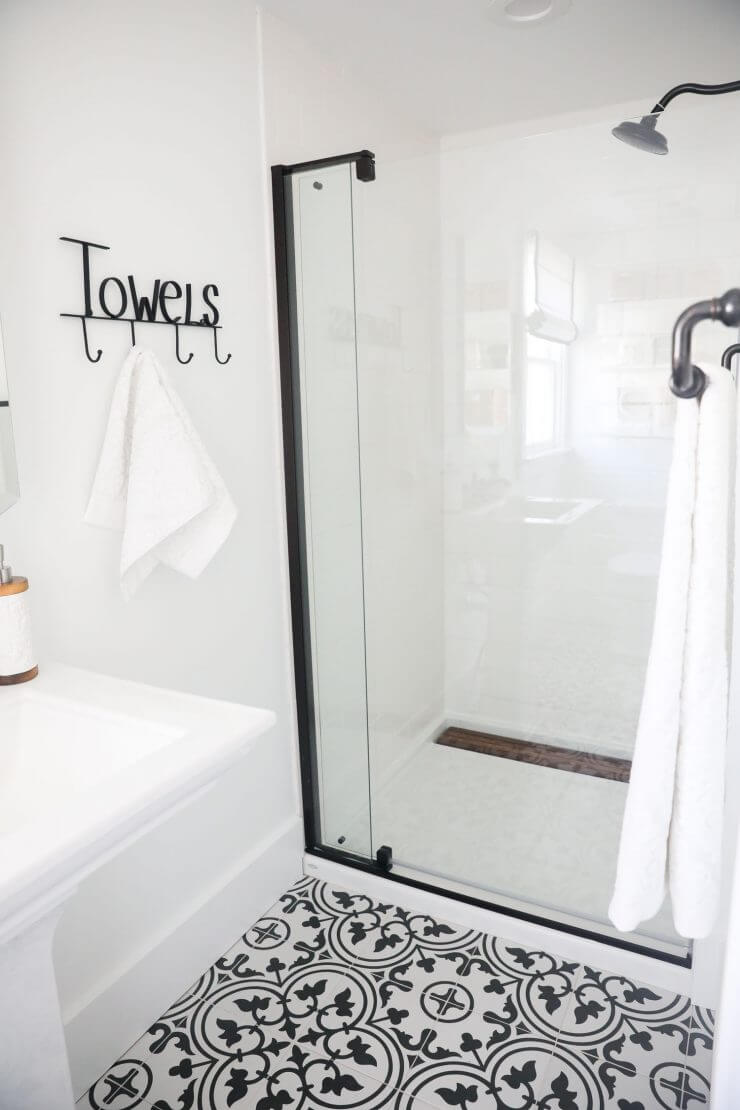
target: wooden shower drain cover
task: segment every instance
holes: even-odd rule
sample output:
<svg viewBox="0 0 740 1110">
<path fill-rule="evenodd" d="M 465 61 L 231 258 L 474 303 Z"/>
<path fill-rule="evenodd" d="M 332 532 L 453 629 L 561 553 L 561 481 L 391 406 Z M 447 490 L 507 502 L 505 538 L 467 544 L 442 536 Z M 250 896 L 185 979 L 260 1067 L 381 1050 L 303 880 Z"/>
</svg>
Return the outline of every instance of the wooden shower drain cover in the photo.
<svg viewBox="0 0 740 1110">
<path fill-rule="evenodd" d="M 436 740 L 438 744 L 576 773 L 628 783 L 631 769 L 631 760 L 608 756 L 540 743 L 515 739 L 458 727 L 449 727 L 443 731 Z"/>
</svg>

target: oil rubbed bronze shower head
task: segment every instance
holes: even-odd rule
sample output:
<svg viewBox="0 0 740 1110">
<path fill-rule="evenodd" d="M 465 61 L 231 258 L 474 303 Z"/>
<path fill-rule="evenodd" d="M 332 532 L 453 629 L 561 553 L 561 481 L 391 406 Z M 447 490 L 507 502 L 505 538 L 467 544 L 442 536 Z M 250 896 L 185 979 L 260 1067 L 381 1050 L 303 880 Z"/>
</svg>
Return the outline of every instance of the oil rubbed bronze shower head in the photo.
<svg viewBox="0 0 740 1110">
<path fill-rule="evenodd" d="M 660 155 L 668 154 L 668 146 L 666 138 L 656 127 L 658 118 L 672 100 L 683 93 L 691 93 L 701 95 L 717 95 L 736 91 L 740 91 L 740 80 L 718 84 L 710 85 L 687 82 L 670 89 L 657 103 L 648 115 L 644 115 L 640 121 L 628 120 L 621 123 L 612 129 L 612 134 L 621 141 L 638 149 Z"/>
<path fill-rule="evenodd" d="M 657 117 L 652 115 L 642 117 L 640 121 L 628 120 L 621 123 L 612 129 L 612 134 L 621 141 L 638 149 L 665 156 L 668 152 L 668 145 L 665 136 L 656 129 Z"/>
</svg>

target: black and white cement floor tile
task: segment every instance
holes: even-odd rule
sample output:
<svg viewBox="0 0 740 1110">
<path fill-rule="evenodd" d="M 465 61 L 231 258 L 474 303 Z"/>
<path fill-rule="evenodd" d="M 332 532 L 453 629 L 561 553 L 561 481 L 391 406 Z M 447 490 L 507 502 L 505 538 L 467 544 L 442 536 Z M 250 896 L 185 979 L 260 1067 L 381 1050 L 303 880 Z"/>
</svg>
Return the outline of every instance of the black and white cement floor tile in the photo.
<svg viewBox="0 0 740 1110">
<path fill-rule="evenodd" d="M 687 998 L 584 966 L 574 988 L 574 1000 L 558 1038 L 558 1045 L 580 1053 L 598 1073 L 608 1090 L 611 1076 L 650 1076 L 661 1063 L 670 1064 L 681 1071 L 685 1066 L 692 1024 L 691 1005 Z"/>
<path fill-rule="evenodd" d="M 183 1076 L 182 1061 L 170 1054 L 156 1061 L 154 1070 L 139 1058 L 122 1061 L 124 1067 L 112 1070 L 105 1082 L 101 1079 L 78 1106 L 106 1110 L 111 1107 L 123 1110 L 202 1110 L 224 1110 L 233 1106 L 251 1110 L 281 1110 L 284 1106 L 294 1110 L 378 1110 L 392 1106 L 397 1093 L 370 1079 L 345 1070 L 326 1058 L 305 1052 L 296 1045 L 274 1052 L 266 1065 L 254 1054 L 208 1062 L 201 1068 L 195 1062 L 191 1076 Z M 116 1086 L 111 1082 L 114 1077 L 125 1081 L 125 1086 Z"/>
<path fill-rule="evenodd" d="M 394 905 L 374 902 L 366 898 L 364 905 L 355 904 L 336 932 L 337 949 L 348 962 L 370 971 L 385 970 L 401 963 L 412 962 L 423 971 L 431 973 L 435 962 L 456 951 L 463 950 L 480 938 L 478 932 L 435 919 L 429 915 L 411 912 Z"/>
<path fill-rule="evenodd" d="M 471 1043 L 464 1054 L 452 1053 L 418 1068 L 404 1086 L 398 1110 L 416 1110 L 419 1104 L 445 1110 L 452 1106 L 464 1110 L 536 1110 L 542 1105 L 541 1098 L 554 1045 L 541 1038 L 529 1038 L 525 1036 L 500 1046 L 491 1054 Z"/>
<path fill-rule="evenodd" d="M 692 1023 L 687 1045 L 686 1064 L 688 1068 L 692 1068 L 704 1077 L 709 1082 L 711 1074 L 712 1053 L 714 1044 L 714 1012 L 707 1008 L 694 1006 L 692 1010 Z"/>
<path fill-rule="evenodd" d="M 434 1026 L 421 1051 L 421 1060 L 408 1075 L 405 1089 L 436 1106 L 458 1105 L 457 1100 L 505 1108 L 534 1107 L 556 1042 L 557 1033 L 571 1003 L 572 980 L 579 968 L 542 952 L 532 952 L 479 935 L 465 947 L 444 953 L 434 965 L 432 976 L 420 999 Z M 468 1078 L 461 1086 L 450 1081 L 458 1074 Z"/>
<path fill-rule="evenodd" d="M 346 1061 L 348 1067 L 373 1075 L 391 1086 L 399 1085 L 411 1068 L 434 1021 L 423 1005 L 424 989 L 433 984 L 434 952 L 476 935 L 437 923 L 429 917 L 411 917 L 395 907 L 375 904 L 369 898 L 329 888 L 324 884 L 305 880 L 282 897 L 280 910 L 263 919 L 217 964 L 234 982 L 253 980 L 256 968 L 263 967 L 262 976 L 281 981 L 292 999 L 288 1010 L 308 1022 L 299 1036 L 314 1049 L 319 1045 L 326 1056 Z M 247 1003 L 225 988 L 210 998 L 213 1005 L 229 999 L 232 1007 Z M 286 938 L 282 948 L 266 948 L 277 935 Z M 317 976 L 296 975 L 307 967 L 319 971 Z"/>
<path fill-rule="evenodd" d="M 649 1075 L 615 1069 L 607 1074 L 589 1065 L 589 1058 L 564 1046 L 556 1046 L 540 1095 L 540 1108 L 566 1108 L 570 1110 L 683 1110 L 683 1068 L 680 1064 L 663 1062 L 656 1065 Z"/>
<path fill-rule="evenodd" d="M 404 963 L 386 975 L 353 966 L 346 967 L 345 986 L 339 994 L 335 991 L 330 1005 L 323 1012 L 317 1011 L 305 1038 L 330 1058 L 344 1061 L 349 1068 L 365 1072 L 393 1087 L 400 1087 L 421 1059 L 421 1050 L 428 1039 L 433 1024 L 425 1014 L 419 1002 L 420 991 L 411 968 Z"/>
<path fill-rule="evenodd" d="M 344 1110 L 666 1110 L 701 1110 L 708 1105 L 713 1025 L 712 1012 L 691 1006 L 687 999 L 518 946 L 309 879 L 302 879 L 174 1004 L 77 1105 L 85 1110 Z"/>
<path fill-rule="evenodd" d="M 680 1110 L 707 1110 L 710 1104 L 710 1070 L 700 1071 L 690 1063 L 686 1064 Z"/>
<path fill-rule="evenodd" d="M 376 1019 L 389 1021 L 407 1052 L 419 1047 L 421 1057 L 432 1052 L 439 1058 L 461 1055 L 463 1045 L 480 1039 L 485 1055 L 513 1036 L 528 1034 L 555 1037 L 571 1001 L 572 978 L 578 968 L 545 954 L 503 945 L 477 932 L 459 928 L 424 914 L 413 914 L 393 905 L 357 904 L 338 932 L 339 947 L 352 961 L 353 973 L 367 976 L 377 998 Z M 422 1038 L 433 1029 L 433 1033 L 421 1052 Z"/>
<path fill-rule="evenodd" d="M 394 1087 L 401 1083 L 410 1057 L 415 1056 L 414 1035 L 405 1025 L 406 1019 L 402 1011 L 387 1013 L 382 1006 L 374 982 L 346 964 L 331 962 L 296 970 L 283 981 L 273 1000 L 259 978 L 244 986 L 230 984 L 222 996 L 213 1000 L 219 1026 L 236 1043 L 244 1030 L 250 1036 L 255 1024 L 264 1028 L 269 1020 L 282 1040 L 288 1038 L 305 1051 L 334 1062 L 340 1071 L 358 1072 L 375 1082 Z"/>
<path fill-rule="evenodd" d="M 76 1110 L 105 1110 L 109 1107 L 118 1107 L 118 1110 L 133 1110 L 138 1107 L 147 1108 L 145 1095 L 151 1086 L 151 1075 L 139 1061 L 123 1058 L 105 1072 L 76 1104 Z"/>
<path fill-rule="evenodd" d="M 336 1051 L 333 1058 L 315 1051 L 302 1034 L 306 1013 L 314 1005 L 316 988 L 331 970 L 330 964 L 320 969 L 302 968 L 281 988 L 257 977 L 248 983 L 228 982 L 213 1002 L 199 1000 L 184 1019 L 157 1022 L 107 1075 L 96 1084 L 84 1106 L 130 1110 L 140 1105 L 162 1110 L 224 1110 L 232 1106 L 263 1110 L 278 1110 L 282 1107 L 346 1107 L 368 1110 L 387 1105 L 389 1091 L 370 1075 L 347 1069 L 345 1055 L 356 1056 L 363 1062 L 370 1058 L 369 1042 L 350 1037 L 347 1052 Z M 328 994 L 342 994 L 337 980 L 328 989 Z"/>
<path fill-rule="evenodd" d="M 361 895 L 335 888 L 311 878 L 303 878 L 286 892 L 268 913 L 249 928 L 246 932 L 216 964 L 219 969 L 228 973 L 242 974 L 245 968 L 253 966 L 263 967 L 273 954 L 290 969 L 330 959 L 347 960 L 337 943 L 343 924 L 352 917 L 356 904 L 359 912 L 371 901 Z"/>
</svg>

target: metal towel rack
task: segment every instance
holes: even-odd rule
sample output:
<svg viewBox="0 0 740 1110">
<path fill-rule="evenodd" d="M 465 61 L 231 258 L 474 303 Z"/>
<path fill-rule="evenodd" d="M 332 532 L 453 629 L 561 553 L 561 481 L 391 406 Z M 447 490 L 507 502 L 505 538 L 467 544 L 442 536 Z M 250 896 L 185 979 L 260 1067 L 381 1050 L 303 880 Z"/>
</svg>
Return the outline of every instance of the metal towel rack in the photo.
<svg viewBox="0 0 740 1110">
<path fill-rule="evenodd" d="M 204 286 L 201 293 L 203 312 L 198 319 L 191 318 L 193 289 L 192 284 L 155 278 L 145 291 L 141 282 L 137 283 L 133 274 L 128 274 L 126 282 L 113 275 L 92 283 L 90 250 L 108 251 L 111 247 L 96 242 L 61 235 L 59 239 L 82 247 L 83 312 L 61 312 L 60 317 L 80 319 L 85 355 L 91 363 L 99 363 L 103 352 L 99 347 L 92 353 L 89 343 L 87 324 L 89 320 L 104 322 L 118 321 L 130 324 L 131 344 L 136 347 L 136 326 L 146 324 L 173 326 L 175 334 L 175 355 L 179 364 L 186 365 L 195 357 L 193 352 L 183 355 L 180 348 L 180 327 L 198 328 L 212 331 L 215 361 L 224 366 L 232 357 L 231 352 L 220 358 L 218 347 L 218 339 L 220 312 L 215 302 L 220 292 L 216 284 L 210 283 Z M 99 302 L 101 311 L 94 312 L 94 298 Z M 108 301 L 113 286 L 113 309 Z"/>
<path fill-rule="evenodd" d="M 734 343 L 727 347 L 723 353 L 722 358 L 722 366 L 728 370 L 732 370 L 732 361 L 734 356 L 740 352 L 740 343 Z"/>
<path fill-rule="evenodd" d="M 735 288 L 727 291 L 720 297 L 695 303 L 684 310 L 677 319 L 673 329 L 671 390 L 677 397 L 684 398 L 700 397 L 706 385 L 706 375 L 691 361 L 691 342 L 693 330 L 697 324 L 705 320 L 717 320 L 731 327 L 740 327 L 740 289 Z M 729 362 L 725 362 L 725 358 L 729 358 L 740 349 L 740 344 L 734 344 L 726 350 L 723 356 L 723 365 L 729 368 Z"/>
</svg>

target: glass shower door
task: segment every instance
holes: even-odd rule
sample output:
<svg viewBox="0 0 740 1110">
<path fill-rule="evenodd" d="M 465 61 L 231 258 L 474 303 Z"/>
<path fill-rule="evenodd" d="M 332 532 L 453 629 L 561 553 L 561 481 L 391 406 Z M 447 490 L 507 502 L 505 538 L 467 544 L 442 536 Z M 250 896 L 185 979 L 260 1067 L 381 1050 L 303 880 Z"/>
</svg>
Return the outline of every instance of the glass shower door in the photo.
<svg viewBox="0 0 740 1110">
<path fill-rule="evenodd" d="M 313 765 L 309 771 L 313 796 L 307 803 L 319 820 L 321 843 L 365 857 L 371 856 L 362 529 L 355 316 L 355 268 L 352 217 L 352 164 L 346 164 L 296 172 L 285 179 L 284 209 L 286 221 L 288 294 L 292 302 L 292 390 L 291 409 L 297 481 L 297 541 L 294 545 L 292 574 L 301 576 L 303 599 L 303 647 L 306 663 L 306 727 L 310 733 Z"/>
<path fill-rule="evenodd" d="M 396 874 L 490 901 L 514 914 L 617 940 L 608 911 L 651 630 L 675 406 L 667 390 L 670 334 L 677 313 L 705 288 L 722 289 L 735 282 L 716 255 L 715 232 L 691 186 L 697 154 L 693 140 L 669 168 L 615 142 L 606 123 L 524 138 L 452 147 L 438 157 L 381 164 L 377 183 L 355 202 L 358 363 L 369 725 L 374 846 L 390 845 Z M 683 959 L 687 950 L 666 904 L 655 919 L 625 941 Z M 675 252 L 689 240 L 692 252 L 683 265 Z M 710 354 L 727 336 L 709 335 Z"/>
</svg>

